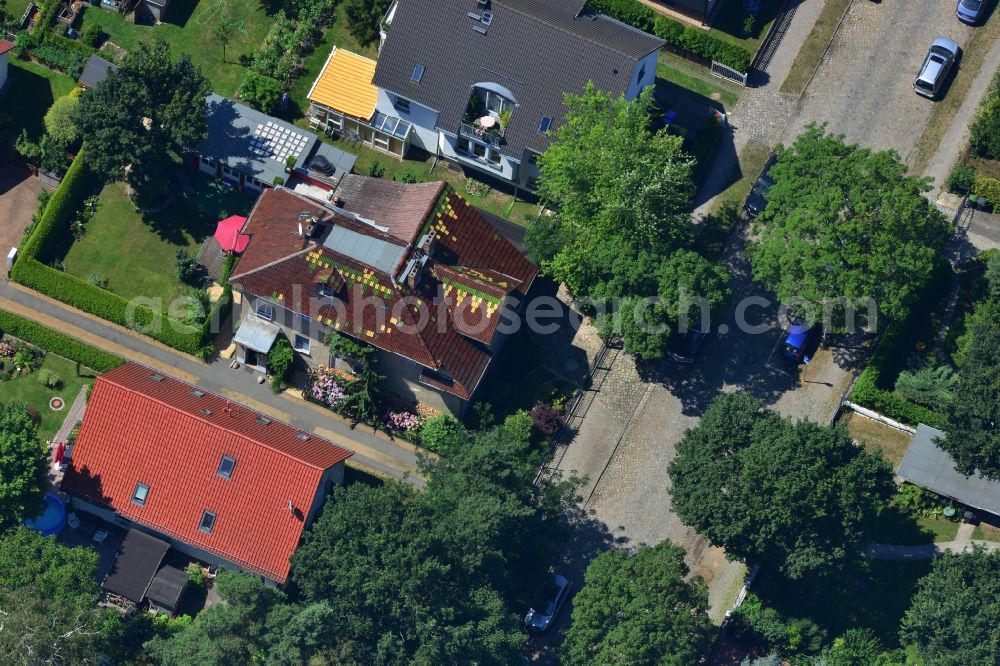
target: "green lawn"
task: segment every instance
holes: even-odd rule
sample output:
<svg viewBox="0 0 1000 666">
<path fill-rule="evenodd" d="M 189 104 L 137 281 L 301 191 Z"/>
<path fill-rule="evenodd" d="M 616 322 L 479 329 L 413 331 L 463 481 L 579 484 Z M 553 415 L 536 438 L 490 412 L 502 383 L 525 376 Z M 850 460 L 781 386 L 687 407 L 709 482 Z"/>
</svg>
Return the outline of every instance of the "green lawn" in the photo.
<svg viewBox="0 0 1000 666">
<path fill-rule="evenodd" d="M 723 5 L 712 24 L 709 35 L 747 48 L 751 54 L 755 54 L 785 1 L 783 0 L 761 0 L 761 10 L 757 17 L 750 35 L 744 32 L 744 21 L 747 15 L 740 0 L 728 0 Z"/>
<path fill-rule="evenodd" d="M 97 373 L 82 367 L 78 369 L 77 364 L 52 354 L 46 354 L 40 368 L 33 373 L 6 380 L 0 381 L 0 402 L 15 402 L 24 403 L 36 409 L 41 417 L 39 431 L 39 436 L 45 440 L 52 439 L 62 424 L 68 411 L 84 384 L 92 383 Z M 58 389 L 48 389 L 38 380 L 38 372 L 42 369 L 47 369 L 53 372 L 63 380 L 63 386 Z M 49 402 L 54 396 L 64 399 L 65 405 L 62 411 L 54 411 L 50 409 Z"/>
<path fill-rule="evenodd" d="M 891 503 L 876 520 L 874 525 L 870 531 L 872 538 L 881 543 L 903 545 L 919 545 L 934 542 L 954 541 L 958 528 L 958 522 L 948 520 L 943 517 L 932 517 L 914 516 L 901 510 Z"/>
<path fill-rule="evenodd" d="M 171 44 L 174 57 L 187 53 L 209 80 L 213 90 L 225 96 L 232 97 L 238 88 L 245 69 L 239 63 L 239 55 L 252 55 L 260 46 L 272 23 L 267 11 L 267 3 L 256 0 L 174 0 L 167 16 L 167 22 L 157 26 L 140 25 L 127 22 L 118 14 L 96 6 L 86 7 L 78 28 L 84 30 L 90 26 L 97 26 L 110 36 L 110 41 L 128 51 L 144 40 L 159 36 Z M 213 29 L 227 15 L 234 28 L 232 39 L 226 49 L 226 60 L 224 63 L 222 49 L 213 36 Z"/>
<path fill-rule="evenodd" d="M 723 107 L 731 109 L 739 99 L 739 95 L 735 88 L 720 78 L 712 75 L 708 69 L 688 62 L 676 55 L 663 51 L 657 66 L 658 87 L 665 82 L 672 84 L 671 92 L 690 98 L 697 102 L 713 106 L 721 102 Z"/>
<path fill-rule="evenodd" d="M 4 125 L 3 131 L 11 140 L 15 139 L 23 129 L 27 129 L 32 138 L 37 140 L 43 132 L 43 117 L 56 98 L 67 95 L 75 85 L 75 81 L 68 76 L 32 62 L 19 60 L 11 57 L 8 68 L 8 87 L 0 104 L 0 113 L 3 117 Z"/>
<path fill-rule="evenodd" d="M 165 307 L 171 299 L 184 294 L 189 288 L 177 280 L 175 273 L 175 254 L 178 248 L 187 249 L 192 255 L 196 254 L 202 242 L 214 232 L 217 221 L 228 214 L 247 214 L 254 200 L 244 194 L 227 192 L 211 180 L 192 173 L 190 179 L 199 192 L 190 200 L 179 197 L 160 213 L 140 215 L 125 197 L 124 185 L 118 183 L 109 184 L 101 191 L 97 211 L 87 224 L 85 234 L 71 245 L 63 260 L 67 272 L 85 278 L 97 272 L 108 281 L 108 290 L 128 299 L 140 296 L 162 299 Z"/>
<path fill-rule="evenodd" d="M 857 567 L 826 580 L 810 578 L 802 581 L 791 581 L 779 575 L 771 568 L 763 568 L 751 588 L 767 606 L 773 607 L 786 618 L 808 617 L 826 629 L 831 640 L 851 627 L 870 628 L 888 648 L 900 647 L 898 633 L 900 622 L 915 592 L 918 580 L 930 571 L 930 561 L 897 562 L 889 561 L 866 561 Z"/>
</svg>

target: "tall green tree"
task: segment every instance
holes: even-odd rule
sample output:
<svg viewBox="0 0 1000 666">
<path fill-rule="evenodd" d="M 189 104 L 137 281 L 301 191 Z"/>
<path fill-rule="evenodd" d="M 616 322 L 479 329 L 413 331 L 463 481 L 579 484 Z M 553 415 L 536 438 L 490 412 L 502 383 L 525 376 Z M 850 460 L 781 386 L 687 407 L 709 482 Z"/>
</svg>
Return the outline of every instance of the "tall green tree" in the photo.
<svg viewBox="0 0 1000 666">
<path fill-rule="evenodd" d="M 918 590 L 902 621 L 900 635 L 904 644 L 915 644 L 922 662 L 927 666 L 965 666 L 969 664 L 1000 664 L 1000 553 L 988 553 L 978 549 L 972 553 L 960 554 L 947 554 L 935 560 L 930 573 L 918 582 Z"/>
<path fill-rule="evenodd" d="M 539 159 L 539 196 L 557 205 L 560 225 L 544 238 L 534 239 L 540 247 L 558 233 L 564 243 L 554 255 L 551 247 L 535 255 L 552 254 L 542 262 L 542 268 L 578 295 L 604 298 L 629 295 L 650 296 L 655 294 L 655 268 L 662 258 L 691 239 L 691 226 L 686 207 L 694 191 L 692 179 L 693 160 L 683 152 L 681 138 L 652 130 L 656 105 L 649 90 L 633 101 L 611 96 L 589 85 L 582 95 L 565 95 L 566 111 L 563 124 L 554 132 L 551 145 Z"/>
<path fill-rule="evenodd" d="M 171 168 L 180 164 L 185 151 L 194 148 L 208 136 L 206 122 L 208 81 L 185 53 L 175 62 L 166 41 L 159 39 L 141 43 L 131 50 L 119 68 L 98 85 L 81 96 L 75 119 L 82 136 L 86 137 L 88 149 L 85 153 L 89 168 L 110 180 L 124 180 L 143 197 L 158 195 L 172 186 Z"/>
<path fill-rule="evenodd" d="M 574 596 L 572 622 L 563 642 L 561 663 L 567 666 L 588 666 L 592 664 L 613 664 L 681 666 L 698 663 L 707 654 L 716 630 L 709 619 L 707 589 L 702 582 L 688 583 L 683 549 L 665 541 L 652 548 L 644 547 L 633 554 L 618 550 L 607 551 L 597 556 L 587 568 L 584 587 Z"/>
<path fill-rule="evenodd" d="M 32 517 L 40 511 L 42 498 L 46 484 L 47 462 L 47 450 L 38 437 L 37 425 L 25 407 L 14 403 L 2 403 L 0 407 L 0 530 L 15 525 L 26 517 Z"/>
<path fill-rule="evenodd" d="M 951 232 L 947 220 L 922 194 L 929 189 L 929 180 L 907 176 L 907 168 L 894 151 L 875 152 L 845 143 L 843 136 L 827 134 L 824 126 L 811 125 L 788 149 L 781 152 L 770 173 L 775 182 L 768 195 L 768 205 L 754 223 L 761 240 L 748 247 L 754 277 L 787 302 L 800 298 L 816 305 L 832 299 L 873 299 L 880 311 L 891 318 L 901 319 L 930 276 L 937 254 Z"/>
<path fill-rule="evenodd" d="M 114 650 L 112 639 L 120 634 L 121 620 L 114 611 L 97 607 L 96 552 L 83 548 L 68 548 L 57 543 L 53 537 L 44 537 L 25 527 L 18 527 L 6 532 L 0 539 L 0 664 L 77 664 L 98 663 L 99 657 Z"/>
<path fill-rule="evenodd" d="M 381 22 L 391 3 L 391 0 L 344 0 L 344 10 L 350 26 L 351 33 L 363 47 L 377 42 L 380 37 Z"/>
<path fill-rule="evenodd" d="M 953 392 L 954 398 L 947 406 L 948 424 L 946 435 L 938 444 L 951 455 L 959 472 L 970 476 L 977 471 L 993 479 L 1000 479 L 1000 303 L 989 300 L 978 305 L 974 317 L 969 318 L 971 341 L 959 367 L 958 382 Z"/>
<path fill-rule="evenodd" d="M 791 579 L 834 574 L 859 553 L 867 519 L 880 511 L 893 492 L 892 473 L 887 463 L 855 446 L 843 427 L 825 427 L 809 421 L 793 422 L 763 408 L 762 402 L 746 394 L 721 395 L 706 412 L 698 426 L 688 431 L 677 447 L 677 455 L 669 468 L 673 506 L 682 521 L 706 535 L 714 545 L 724 547 L 730 556 L 749 562 L 773 565 Z"/>
</svg>

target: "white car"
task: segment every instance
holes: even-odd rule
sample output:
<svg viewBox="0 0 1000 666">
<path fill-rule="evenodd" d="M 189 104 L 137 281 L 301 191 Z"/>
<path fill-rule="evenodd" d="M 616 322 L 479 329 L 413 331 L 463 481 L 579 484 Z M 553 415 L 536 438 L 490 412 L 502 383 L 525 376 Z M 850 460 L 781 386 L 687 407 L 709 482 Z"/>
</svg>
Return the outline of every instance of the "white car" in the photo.
<svg viewBox="0 0 1000 666">
<path fill-rule="evenodd" d="M 554 574 L 550 583 L 545 589 L 546 599 L 545 604 L 541 611 L 530 608 L 524 619 L 524 624 L 526 629 L 533 632 L 543 632 L 548 630 L 551 626 L 555 617 L 559 612 L 569 593 L 570 583 L 566 577 L 558 574 Z"/>
<path fill-rule="evenodd" d="M 959 46 L 955 41 L 947 38 L 937 38 L 933 42 L 914 82 L 913 89 L 918 94 L 932 99 L 936 98 L 953 65 L 959 54 Z"/>
</svg>

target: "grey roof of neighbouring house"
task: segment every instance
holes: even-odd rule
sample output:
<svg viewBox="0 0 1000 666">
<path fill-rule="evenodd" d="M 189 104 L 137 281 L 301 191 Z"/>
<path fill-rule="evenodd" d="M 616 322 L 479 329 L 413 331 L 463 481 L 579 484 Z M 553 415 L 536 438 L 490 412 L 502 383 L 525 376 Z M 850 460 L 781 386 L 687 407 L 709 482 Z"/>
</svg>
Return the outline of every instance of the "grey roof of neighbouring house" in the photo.
<svg viewBox="0 0 1000 666">
<path fill-rule="evenodd" d="M 917 485 L 954 500 L 962 504 L 1000 516 L 1000 483 L 986 479 L 979 474 L 967 477 L 956 471 L 953 458 L 934 442 L 946 435 L 943 431 L 921 424 L 914 435 L 897 472 L 898 476 Z"/>
<path fill-rule="evenodd" d="M 79 84 L 88 88 L 94 88 L 107 77 L 110 72 L 117 71 L 118 67 L 112 63 L 92 53 L 88 59 L 82 72 L 78 80 Z"/>
<path fill-rule="evenodd" d="M 320 145 L 318 137 L 313 133 L 219 95 L 213 93 L 208 95 L 207 124 L 208 137 L 195 149 L 199 154 L 219 161 L 231 168 L 250 175 L 266 185 L 271 185 L 276 177 L 288 178 L 285 168 L 286 156 L 291 155 L 296 157 L 295 168 L 304 168 L 312 157 L 320 151 L 336 168 L 335 177 L 339 177 L 353 168 L 356 157 L 329 145 Z"/>
<path fill-rule="evenodd" d="M 599 89 L 618 95 L 627 91 L 636 62 L 664 45 L 662 40 L 607 17 L 581 10 L 581 3 L 558 0 L 491 0 L 492 21 L 486 26 L 468 15 L 483 12 L 476 0 L 400 0 L 379 57 L 373 84 L 440 112 L 437 127 L 451 134 L 457 133 L 474 83 L 497 83 L 511 91 L 517 102 L 500 151 L 519 160 L 525 147 L 541 152 L 548 146 L 548 138 L 538 132 L 543 115 L 553 119 L 552 129 L 557 127 L 564 112 L 563 96 L 567 92 L 580 94 L 589 80 Z M 410 81 L 417 64 L 425 66 L 420 84 Z"/>
</svg>

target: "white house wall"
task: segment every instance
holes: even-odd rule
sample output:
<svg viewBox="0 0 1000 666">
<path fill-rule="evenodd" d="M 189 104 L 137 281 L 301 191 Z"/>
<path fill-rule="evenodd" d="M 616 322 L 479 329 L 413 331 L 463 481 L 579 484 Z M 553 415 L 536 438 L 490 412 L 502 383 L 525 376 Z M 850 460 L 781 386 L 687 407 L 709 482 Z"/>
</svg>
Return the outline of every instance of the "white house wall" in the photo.
<svg viewBox="0 0 1000 666">
<path fill-rule="evenodd" d="M 387 115 L 398 117 L 412 122 L 411 143 L 429 152 L 433 152 L 437 141 L 437 134 L 436 125 L 439 113 L 434 110 L 412 101 L 410 105 L 410 112 L 406 113 L 396 108 L 395 103 L 396 95 L 383 89 L 379 88 L 376 106 L 377 110 Z"/>
<path fill-rule="evenodd" d="M 630 84 L 625 96 L 629 100 L 636 98 L 645 87 L 655 84 L 656 70 L 659 51 L 654 51 L 641 60 L 636 63 L 636 66 L 631 75 Z M 644 76 L 640 79 L 637 75 L 642 71 L 645 66 Z"/>
<path fill-rule="evenodd" d="M 441 155 L 446 158 L 467 165 L 495 178 L 501 178 L 510 182 L 514 182 L 518 164 L 505 155 L 501 157 L 499 168 L 494 169 L 471 157 L 458 151 L 455 146 L 458 137 L 445 134 L 440 132 L 439 150 Z"/>
</svg>

